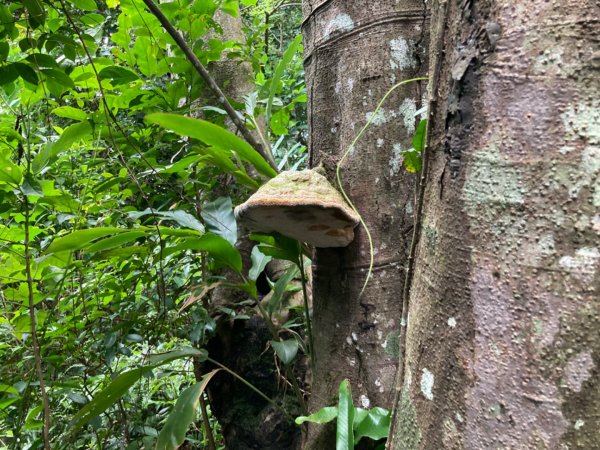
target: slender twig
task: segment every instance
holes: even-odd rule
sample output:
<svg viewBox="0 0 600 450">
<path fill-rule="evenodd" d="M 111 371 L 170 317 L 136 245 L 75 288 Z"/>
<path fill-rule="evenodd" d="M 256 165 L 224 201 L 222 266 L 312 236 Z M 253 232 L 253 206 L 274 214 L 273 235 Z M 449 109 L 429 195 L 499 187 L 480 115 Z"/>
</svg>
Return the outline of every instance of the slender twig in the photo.
<svg viewBox="0 0 600 450">
<path fill-rule="evenodd" d="M 300 252 L 299 257 L 299 265 L 303 295 L 304 309 L 305 313 L 305 317 L 307 332 L 309 339 L 309 354 L 312 368 L 314 371 L 315 355 L 314 339 L 312 331 L 310 315 L 307 288 L 307 282 L 306 277 L 304 271 L 304 261 L 302 252 Z"/>
<path fill-rule="evenodd" d="M 162 12 L 158 6 L 151 0 L 143 0 L 146 5 L 177 44 L 185 55 L 188 60 L 200 75 L 225 109 L 228 115 L 238 130 L 244 138 L 271 166 L 277 172 L 277 166 L 271 153 L 258 141 L 247 127 L 238 113 L 233 107 L 214 79 L 211 76 L 207 70 L 184 40 L 182 36 L 174 27 Z"/>
<path fill-rule="evenodd" d="M 201 409 L 202 417 L 205 433 L 204 433 L 208 440 L 208 450 L 216 450 L 216 446 L 211 426 L 210 425 L 206 403 L 204 399 L 204 393 L 202 393 L 199 398 L 200 407 Z"/>
<path fill-rule="evenodd" d="M 28 197 L 24 193 L 24 216 L 25 220 L 24 227 L 24 247 L 26 278 L 28 290 L 28 298 L 29 314 L 31 326 L 31 335 L 36 371 L 41 393 L 43 406 L 43 437 L 45 450 L 50 450 L 50 440 L 49 435 L 50 419 L 49 400 L 47 395 L 42 367 L 41 354 L 37 334 L 36 318 L 34 300 L 34 289 L 31 268 L 30 237 L 30 207 Z"/>
</svg>

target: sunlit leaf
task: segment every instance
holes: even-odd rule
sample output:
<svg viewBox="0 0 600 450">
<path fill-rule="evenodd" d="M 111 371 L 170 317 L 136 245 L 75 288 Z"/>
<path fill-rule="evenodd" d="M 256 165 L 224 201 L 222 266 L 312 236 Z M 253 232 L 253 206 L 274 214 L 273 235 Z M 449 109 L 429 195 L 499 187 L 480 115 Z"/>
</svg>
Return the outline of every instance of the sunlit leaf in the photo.
<svg viewBox="0 0 600 450">
<path fill-rule="evenodd" d="M 380 407 L 375 407 L 370 410 L 362 412 L 360 422 L 355 419 L 354 426 L 354 432 L 356 444 L 363 437 L 367 437 L 376 440 L 386 438 L 388 434 L 390 425 L 390 411 Z M 357 407 L 357 417 L 359 411 Z"/>
<path fill-rule="evenodd" d="M 99 238 L 107 236 L 114 235 L 129 231 L 131 231 L 125 228 L 107 227 L 100 227 L 96 228 L 77 230 L 67 235 L 54 239 L 50 246 L 46 249 L 45 254 L 67 251 L 71 251 L 81 249 L 89 246 L 92 241 Z"/>
<path fill-rule="evenodd" d="M 319 424 L 324 424 L 330 422 L 336 418 L 338 413 L 338 406 L 333 406 L 331 407 L 326 407 L 322 408 L 316 412 L 308 416 L 300 416 L 295 419 L 295 423 L 299 425 L 303 424 L 305 422 L 309 422 Z"/>
<path fill-rule="evenodd" d="M 273 99 L 276 93 L 279 82 L 286 68 L 290 63 L 294 56 L 297 52 L 303 36 L 300 33 L 290 44 L 278 64 L 274 72 L 270 87 L 269 96 L 267 100 L 266 112 L 267 120 L 270 121 L 271 117 L 271 111 L 273 103 Z"/>
<path fill-rule="evenodd" d="M 248 276 L 252 280 L 256 280 L 267 264 L 271 261 L 272 257 L 266 255 L 261 252 L 258 246 L 254 246 L 251 253 L 251 260 L 252 264 Z"/>
<path fill-rule="evenodd" d="M 422 120 L 417 127 L 415 133 L 413 137 L 412 144 L 415 151 L 422 153 L 425 144 L 427 124 L 427 120 Z"/>
<path fill-rule="evenodd" d="M 206 121 L 172 114 L 162 113 L 156 113 L 146 116 L 146 120 L 151 123 L 154 123 L 171 130 L 183 136 L 188 136 L 199 140 L 209 145 L 215 146 L 225 150 L 233 150 L 244 160 L 252 164 L 261 174 L 271 177 L 275 176 L 276 172 L 264 159 L 260 154 L 245 141 L 225 129 Z"/>
<path fill-rule="evenodd" d="M 336 450 L 354 450 L 354 435 L 353 431 L 354 417 L 354 408 L 349 381 L 347 380 L 343 380 L 339 388 L 339 393 L 338 412 L 336 432 Z"/>
</svg>

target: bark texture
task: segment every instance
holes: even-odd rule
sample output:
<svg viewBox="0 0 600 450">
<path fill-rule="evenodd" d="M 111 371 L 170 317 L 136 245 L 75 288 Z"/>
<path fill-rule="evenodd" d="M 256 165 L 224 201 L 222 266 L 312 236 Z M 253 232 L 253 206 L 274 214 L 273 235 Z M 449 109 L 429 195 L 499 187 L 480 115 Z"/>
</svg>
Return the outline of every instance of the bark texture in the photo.
<svg viewBox="0 0 600 450">
<path fill-rule="evenodd" d="M 421 86 L 414 84 L 402 88 L 389 98 L 369 129 L 355 147 L 342 170 L 344 188 L 370 229 L 374 247 L 374 266 L 372 277 L 363 296 L 358 297 L 367 275 L 370 257 L 368 240 L 362 226 L 356 229 L 356 238 L 348 247 L 339 249 L 316 249 L 313 261 L 313 324 L 315 347 L 315 363 L 309 410 L 313 411 L 336 403 L 339 383 L 346 377 L 350 380 L 356 405 L 363 407 L 381 406 L 391 408 L 393 380 L 398 358 L 398 338 L 404 268 L 413 222 L 414 185 L 416 177 L 409 174 L 402 168 L 402 151 L 410 148 L 417 121 L 415 114 L 421 103 Z M 417 76 L 426 68 L 424 56 L 426 46 L 426 7 L 422 1 L 386 1 L 371 2 L 334 0 L 330 1 L 305 1 L 303 29 L 308 97 L 311 166 L 322 164 L 331 180 L 335 179 L 335 166 L 390 87 L 399 81 Z M 305 449 L 335 449 L 335 429 L 333 424 L 328 427 L 311 427 Z M 368 447 L 368 438 L 360 444 Z"/>
<path fill-rule="evenodd" d="M 494 448 L 592 449 L 600 446 L 600 123 L 600 6 L 591 0 L 513 2 L 507 0 L 437 1 L 432 3 L 432 56 L 440 60 L 431 64 L 430 77 L 440 79 L 433 87 L 430 160 L 415 274 L 410 298 L 404 380 L 391 449 L 490 449 Z"/>
</svg>

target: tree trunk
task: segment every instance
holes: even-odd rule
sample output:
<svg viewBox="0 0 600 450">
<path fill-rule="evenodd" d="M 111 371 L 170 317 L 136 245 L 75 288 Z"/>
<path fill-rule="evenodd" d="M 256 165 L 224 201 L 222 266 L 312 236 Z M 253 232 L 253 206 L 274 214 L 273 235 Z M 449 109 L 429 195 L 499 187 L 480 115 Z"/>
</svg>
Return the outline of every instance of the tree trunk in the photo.
<svg viewBox="0 0 600 450">
<path fill-rule="evenodd" d="M 393 449 L 598 448 L 600 440 L 600 235 L 600 136 L 599 5 L 591 0 L 552 2 L 537 0 L 530 2 L 467 0 L 457 2 L 437 0 L 432 6 L 432 52 L 439 58 L 430 69 L 432 91 L 429 163 L 415 273 L 411 289 L 402 392 L 390 445 Z"/>
<path fill-rule="evenodd" d="M 392 407 L 391 393 L 397 361 L 397 344 L 405 263 L 413 225 L 414 178 L 403 169 L 401 151 L 409 149 L 417 120 L 414 115 L 421 105 L 421 85 L 413 84 L 396 90 L 350 155 L 342 170 L 344 188 L 370 229 L 374 247 L 374 265 L 372 277 L 363 295 L 359 295 L 368 272 L 370 257 L 367 237 L 363 226 L 356 228 L 356 239 L 348 248 L 316 249 L 313 261 L 313 322 L 315 353 L 310 411 L 336 403 L 339 383 L 346 378 L 350 379 L 356 404 L 362 407 Z M 426 68 L 423 49 L 427 47 L 425 2 L 415 0 L 399 2 L 390 0 L 371 2 L 334 0 L 305 2 L 303 25 L 310 136 L 311 166 L 323 165 L 331 181 L 335 178 L 335 166 L 388 89 L 399 81 L 417 76 Z M 335 430 L 331 427 L 311 427 L 306 449 L 335 448 Z"/>
</svg>

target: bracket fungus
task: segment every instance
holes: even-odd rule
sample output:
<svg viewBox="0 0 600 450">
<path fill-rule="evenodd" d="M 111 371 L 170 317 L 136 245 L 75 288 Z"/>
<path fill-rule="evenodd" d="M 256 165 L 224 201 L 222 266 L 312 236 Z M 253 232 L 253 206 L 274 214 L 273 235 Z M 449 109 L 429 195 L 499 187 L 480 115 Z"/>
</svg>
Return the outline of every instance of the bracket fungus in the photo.
<svg viewBox="0 0 600 450">
<path fill-rule="evenodd" d="M 359 216 L 346 204 L 341 195 L 324 176 L 314 170 L 304 170 L 302 171 L 285 171 L 266 183 L 244 203 L 235 208 L 235 217 L 250 230 L 265 233 L 276 232 L 317 247 L 346 247 L 354 238 L 354 229 L 359 223 Z"/>
</svg>

